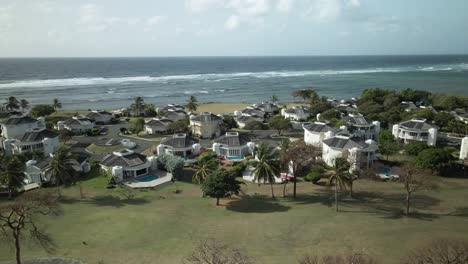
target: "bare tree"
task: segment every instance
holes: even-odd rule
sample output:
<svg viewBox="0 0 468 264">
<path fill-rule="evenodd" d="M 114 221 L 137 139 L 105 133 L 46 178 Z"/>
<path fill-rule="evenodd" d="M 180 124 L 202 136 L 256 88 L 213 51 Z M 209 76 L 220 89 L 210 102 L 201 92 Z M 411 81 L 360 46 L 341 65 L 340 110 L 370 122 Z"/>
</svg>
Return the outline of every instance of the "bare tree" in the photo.
<svg viewBox="0 0 468 264">
<path fill-rule="evenodd" d="M 408 264 L 434 263 L 455 264 L 468 264 L 468 241 L 464 240 L 456 239 L 435 239 L 426 245 L 422 247 L 411 252 L 408 257 L 406 257 L 401 263 Z"/>
<path fill-rule="evenodd" d="M 374 258 L 362 253 L 351 253 L 353 254 L 338 255 L 332 256 L 328 255 L 328 256 L 319 257 L 315 255 L 306 255 L 300 258 L 298 261 L 299 264 L 375 264 L 378 262 Z"/>
<path fill-rule="evenodd" d="M 21 264 L 21 242 L 25 233 L 29 232 L 32 241 L 40 245 L 48 252 L 53 252 L 54 245 L 50 237 L 39 228 L 35 217 L 39 215 L 47 215 L 58 214 L 58 208 L 57 197 L 50 192 L 36 191 L 31 191 L 20 196 L 13 202 L 1 205 L 0 208 L 0 233 L 2 238 L 7 241 L 13 240 L 15 249 L 16 263 Z"/>
<path fill-rule="evenodd" d="M 209 239 L 200 242 L 196 247 L 192 253 L 186 258 L 187 263 L 198 264 L 252 264 L 254 263 L 250 257 L 249 257 L 239 249 L 229 247 L 229 246 L 219 241 L 213 239 Z"/>
<path fill-rule="evenodd" d="M 399 170 L 399 179 L 401 183 L 403 183 L 404 188 L 406 192 L 406 203 L 405 214 L 408 215 L 410 214 L 410 209 L 412 198 L 413 193 L 422 190 L 432 189 L 437 187 L 434 180 L 434 176 L 427 170 L 423 170 L 419 169 L 412 165 L 408 164 L 403 166 Z"/>
</svg>

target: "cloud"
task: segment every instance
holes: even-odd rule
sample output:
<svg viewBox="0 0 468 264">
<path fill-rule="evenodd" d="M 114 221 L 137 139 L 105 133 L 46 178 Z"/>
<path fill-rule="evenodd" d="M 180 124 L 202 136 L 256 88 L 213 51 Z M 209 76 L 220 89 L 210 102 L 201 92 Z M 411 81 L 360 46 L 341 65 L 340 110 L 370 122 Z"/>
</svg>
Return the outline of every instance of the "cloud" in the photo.
<svg viewBox="0 0 468 264">
<path fill-rule="evenodd" d="M 79 11 L 78 25 L 82 27 L 84 31 L 95 32 L 99 32 L 107 30 L 117 23 L 121 21 L 121 19 L 117 17 L 105 17 L 103 14 L 103 10 L 102 6 L 100 6 L 93 4 L 87 4 L 80 6 Z"/>
<path fill-rule="evenodd" d="M 353 7 L 357 7 L 361 6 L 360 0 L 346 0 L 346 4 L 349 6 Z"/>
<path fill-rule="evenodd" d="M 269 10 L 270 9 L 269 2 L 266 0 L 232 0 L 228 2 L 227 7 L 229 8 L 233 8 L 237 14 L 244 16 L 255 16 L 262 15 L 266 14 Z"/>
<path fill-rule="evenodd" d="M 291 10 L 294 0 L 278 0 L 276 7 L 276 10 L 281 13 L 287 13 Z"/>
<path fill-rule="evenodd" d="M 231 15 L 226 21 L 224 26 L 227 31 L 232 31 L 238 28 L 240 24 L 240 20 L 239 16 L 235 15 Z"/>
<path fill-rule="evenodd" d="M 204 11 L 208 9 L 213 5 L 222 1 L 219 0 L 188 0 L 186 3 L 187 8 L 193 12 L 197 13 L 200 12 Z"/>
<path fill-rule="evenodd" d="M 155 16 L 151 17 L 147 19 L 146 20 L 146 25 L 150 26 L 154 26 L 159 24 L 161 21 L 165 19 L 165 17 L 163 16 Z"/>
<path fill-rule="evenodd" d="M 304 18 L 318 22 L 327 22 L 336 20 L 340 17 L 342 8 L 340 0 L 311 0 L 308 4 L 303 15 Z"/>
</svg>

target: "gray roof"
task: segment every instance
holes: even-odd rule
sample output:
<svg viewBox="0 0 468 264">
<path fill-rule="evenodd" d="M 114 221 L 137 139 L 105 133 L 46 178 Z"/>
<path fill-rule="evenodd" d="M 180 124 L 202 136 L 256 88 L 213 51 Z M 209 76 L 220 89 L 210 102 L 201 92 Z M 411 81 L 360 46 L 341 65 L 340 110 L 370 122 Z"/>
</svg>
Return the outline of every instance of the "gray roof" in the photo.
<svg viewBox="0 0 468 264">
<path fill-rule="evenodd" d="M 330 147 L 334 148 L 343 149 L 351 149 L 355 147 L 361 149 L 365 148 L 369 145 L 364 142 L 360 141 L 356 141 L 351 138 L 345 137 L 336 136 L 334 137 L 323 140 L 323 143 Z"/>
<path fill-rule="evenodd" d="M 80 117 L 78 118 L 74 118 L 68 119 L 64 121 L 63 120 L 63 124 L 68 125 L 84 125 L 94 123 L 94 120 L 86 117 Z"/>
<path fill-rule="evenodd" d="M 124 155 L 109 154 L 104 157 L 100 164 L 107 167 L 121 166 L 126 167 L 132 167 L 141 165 L 145 163 L 147 157 L 144 155 L 139 153 L 135 153 L 131 151 L 125 150 L 120 152 L 124 154 Z"/>
<path fill-rule="evenodd" d="M 259 119 L 263 119 L 263 118 L 256 115 L 255 115 L 251 114 L 253 115 L 248 116 L 250 115 L 242 115 L 238 117 L 237 117 L 234 119 L 238 122 L 246 123 L 254 121 L 259 121 Z"/>
<path fill-rule="evenodd" d="M 112 114 L 106 111 L 98 111 L 94 112 L 94 111 L 89 113 L 85 116 L 92 119 L 93 119 L 97 117 L 99 117 L 105 115 L 111 116 Z"/>
<path fill-rule="evenodd" d="M 171 137 L 163 140 L 161 142 L 162 145 L 170 146 L 174 148 L 186 148 L 190 147 L 194 144 L 198 142 L 197 140 L 184 134 L 176 134 Z"/>
<path fill-rule="evenodd" d="M 285 110 L 285 113 L 291 114 L 295 114 L 302 110 L 303 112 L 307 114 L 309 113 L 309 109 L 307 107 L 303 106 L 294 106 L 296 107 L 292 107 Z"/>
<path fill-rule="evenodd" d="M 204 113 L 199 114 L 201 115 L 193 116 L 191 119 L 191 120 L 196 121 L 211 121 L 209 120 L 216 121 L 221 121 L 222 119 L 222 117 L 220 117 L 211 113 L 206 112 Z"/>
<path fill-rule="evenodd" d="M 158 126 L 165 127 L 169 125 L 171 123 L 173 123 L 173 121 L 169 119 L 151 119 L 144 124 L 147 126 L 154 127 Z"/>
<path fill-rule="evenodd" d="M 346 120 L 348 124 L 359 126 L 361 126 L 372 125 L 372 121 L 369 119 L 359 114 L 355 114 L 357 115 L 348 116 L 344 117 L 344 120 Z"/>
<path fill-rule="evenodd" d="M 3 124 L 10 125 L 23 124 L 30 123 L 34 123 L 38 121 L 38 120 L 33 118 L 29 116 L 13 116 L 6 120 L 7 121 Z"/>
<path fill-rule="evenodd" d="M 263 102 L 259 104 L 255 104 L 252 106 L 259 108 L 265 108 L 269 107 L 273 109 L 278 109 L 278 106 L 276 104 L 269 102 Z"/>
<path fill-rule="evenodd" d="M 230 147 L 235 147 L 244 145 L 250 141 L 250 138 L 244 134 L 240 134 L 236 132 L 227 132 L 226 134 L 215 139 L 214 142 L 229 146 Z"/>
<path fill-rule="evenodd" d="M 264 116 L 265 112 L 261 109 L 260 108 L 248 107 L 250 108 L 245 108 L 241 110 L 241 113 L 252 114 L 257 114 L 259 112 L 263 113 Z"/>
<path fill-rule="evenodd" d="M 307 131 L 319 133 L 331 131 L 335 133 L 339 132 L 339 129 L 336 128 L 325 123 L 320 123 L 314 122 L 316 123 L 307 124 L 303 125 L 304 129 L 309 130 Z"/>
<path fill-rule="evenodd" d="M 399 126 L 405 129 L 417 131 L 426 131 L 431 128 L 436 128 L 436 126 L 432 125 L 420 120 L 408 120 L 410 121 L 405 121 L 400 123 Z"/>
<path fill-rule="evenodd" d="M 44 140 L 46 138 L 54 138 L 58 136 L 56 133 L 49 130 L 43 129 L 34 129 L 25 133 L 21 140 L 23 142 L 36 142 Z"/>
</svg>

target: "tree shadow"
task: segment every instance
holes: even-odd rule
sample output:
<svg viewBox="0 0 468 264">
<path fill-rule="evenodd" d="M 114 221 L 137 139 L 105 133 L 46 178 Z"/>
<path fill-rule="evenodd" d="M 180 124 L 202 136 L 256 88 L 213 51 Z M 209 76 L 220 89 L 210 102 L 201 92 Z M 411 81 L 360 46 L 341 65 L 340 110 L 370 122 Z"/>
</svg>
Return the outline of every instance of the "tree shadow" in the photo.
<svg viewBox="0 0 468 264">
<path fill-rule="evenodd" d="M 468 217 L 468 207 L 456 207 L 454 211 L 446 215 L 451 216 L 464 217 Z"/>
<path fill-rule="evenodd" d="M 325 190 L 320 190 L 314 193 L 303 193 L 297 194 L 295 199 L 291 196 L 286 197 L 285 199 L 286 199 L 290 202 L 298 204 L 316 204 L 316 203 L 324 205 L 330 207 L 333 205 L 334 201 L 334 197 L 331 192 L 329 192 Z"/>
<path fill-rule="evenodd" d="M 275 200 L 270 197 L 263 195 L 243 195 L 237 200 L 231 201 L 226 205 L 226 209 L 231 211 L 243 213 L 267 213 L 280 212 L 284 212 L 288 211 L 291 207 L 280 204 L 277 200 Z"/>
<path fill-rule="evenodd" d="M 148 200 L 144 198 L 140 198 L 122 199 L 120 197 L 111 195 L 100 195 L 102 196 L 97 196 L 92 198 L 85 201 L 83 201 L 87 203 L 95 206 L 108 207 L 113 207 L 118 208 L 122 207 L 126 205 L 140 205 L 145 204 L 149 202 Z"/>
</svg>

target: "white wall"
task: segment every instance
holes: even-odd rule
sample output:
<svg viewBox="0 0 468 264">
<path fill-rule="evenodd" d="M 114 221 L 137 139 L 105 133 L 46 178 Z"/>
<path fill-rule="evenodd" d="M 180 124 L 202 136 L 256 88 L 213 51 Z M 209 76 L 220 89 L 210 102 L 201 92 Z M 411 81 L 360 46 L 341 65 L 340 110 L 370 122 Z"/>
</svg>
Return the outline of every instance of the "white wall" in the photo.
<svg viewBox="0 0 468 264">
<path fill-rule="evenodd" d="M 460 159 L 467 159 L 468 157 L 468 136 L 465 136 L 462 140 L 460 152 Z"/>
</svg>

